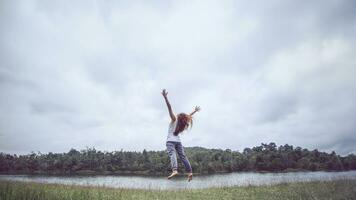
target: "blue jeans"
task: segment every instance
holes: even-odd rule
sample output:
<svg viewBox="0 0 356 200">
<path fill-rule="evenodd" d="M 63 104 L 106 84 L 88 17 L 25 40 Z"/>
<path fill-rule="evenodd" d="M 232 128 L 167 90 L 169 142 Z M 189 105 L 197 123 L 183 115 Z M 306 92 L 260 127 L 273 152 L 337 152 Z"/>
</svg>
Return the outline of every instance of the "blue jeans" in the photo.
<svg viewBox="0 0 356 200">
<path fill-rule="evenodd" d="M 192 169 L 189 161 L 186 156 L 182 145 L 181 142 L 179 142 L 167 141 L 166 144 L 168 154 L 170 158 L 172 171 L 173 170 L 177 170 L 178 168 L 176 152 L 182 161 L 185 167 L 186 172 L 191 173 L 192 171 Z"/>
</svg>

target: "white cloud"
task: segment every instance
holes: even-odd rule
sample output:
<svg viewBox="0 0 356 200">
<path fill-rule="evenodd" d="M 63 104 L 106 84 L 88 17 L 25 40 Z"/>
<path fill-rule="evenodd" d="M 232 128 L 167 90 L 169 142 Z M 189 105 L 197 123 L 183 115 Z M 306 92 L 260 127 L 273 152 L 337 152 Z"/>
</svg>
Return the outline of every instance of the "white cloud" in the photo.
<svg viewBox="0 0 356 200">
<path fill-rule="evenodd" d="M 341 153 L 355 152 L 353 145 L 347 141 L 354 140 L 355 98 L 355 43 L 351 36 L 356 30 L 349 24 L 355 24 L 355 18 L 346 2 L 334 3 L 328 2 L 318 5 L 275 2 L 268 4 L 246 4 L 242 2 L 197 1 L 188 3 L 180 1 L 162 2 L 156 4 L 108 1 L 97 2 L 29 1 L 22 3 L 14 1 L 3 3 L 0 7 L 0 20 L 2 24 L 0 36 L 0 87 L 2 92 L 0 96 L 0 151 L 25 153 L 30 151 L 55 152 L 67 151 L 72 147 L 79 149 L 90 146 L 105 150 L 124 149 L 128 150 L 163 149 L 169 120 L 167 110 L 160 94 L 161 88 L 167 88 L 175 112 L 190 112 L 196 104 L 202 106 L 202 112 L 196 115 L 193 130 L 182 137 L 186 146 L 201 146 L 215 148 L 243 149 L 264 142 L 274 141 L 280 144 L 286 143 L 324 150 L 335 150 Z M 330 26 L 340 28 L 330 32 Z M 325 23 L 324 18 L 331 19 L 329 24 Z"/>
</svg>

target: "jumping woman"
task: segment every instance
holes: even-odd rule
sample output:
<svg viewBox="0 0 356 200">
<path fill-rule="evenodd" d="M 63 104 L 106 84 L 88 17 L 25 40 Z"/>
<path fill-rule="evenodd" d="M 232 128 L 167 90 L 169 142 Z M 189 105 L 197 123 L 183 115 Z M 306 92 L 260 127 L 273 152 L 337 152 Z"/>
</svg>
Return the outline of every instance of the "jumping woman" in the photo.
<svg viewBox="0 0 356 200">
<path fill-rule="evenodd" d="M 189 127 L 192 127 L 192 117 L 196 112 L 200 111 L 200 107 L 196 106 L 194 111 L 189 114 L 181 113 L 175 116 L 173 112 L 170 104 L 167 97 L 168 92 L 163 88 L 162 94 L 164 98 L 167 105 L 171 121 L 169 125 L 168 134 L 166 144 L 168 154 L 170 158 L 172 173 L 166 178 L 170 179 L 178 174 L 177 153 L 184 165 L 185 169 L 188 174 L 188 181 L 192 181 L 193 174 L 191 166 L 189 161 L 184 152 L 184 149 L 181 142 L 179 135 L 180 134 Z"/>
</svg>

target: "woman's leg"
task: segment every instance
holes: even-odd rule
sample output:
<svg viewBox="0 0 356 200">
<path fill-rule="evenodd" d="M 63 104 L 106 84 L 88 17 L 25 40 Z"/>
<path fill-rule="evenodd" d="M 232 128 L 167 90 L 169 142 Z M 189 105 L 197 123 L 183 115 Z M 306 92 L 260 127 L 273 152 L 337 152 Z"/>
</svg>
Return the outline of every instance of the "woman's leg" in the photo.
<svg viewBox="0 0 356 200">
<path fill-rule="evenodd" d="M 185 167 L 186 172 L 188 173 L 192 173 L 192 169 L 189 161 L 185 154 L 183 147 L 181 143 L 177 143 L 176 148 L 176 150 Z"/>
<path fill-rule="evenodd" d="M 177 174 L 177 168 L 178 168 L 176 152 L 175 148 L 175 144 L 171 142 L 167 142 L 166 145 L 168 154 L 170 158 L 172 172 L 174 172 L 167 178 L 170 178 Z"/>
</svg>

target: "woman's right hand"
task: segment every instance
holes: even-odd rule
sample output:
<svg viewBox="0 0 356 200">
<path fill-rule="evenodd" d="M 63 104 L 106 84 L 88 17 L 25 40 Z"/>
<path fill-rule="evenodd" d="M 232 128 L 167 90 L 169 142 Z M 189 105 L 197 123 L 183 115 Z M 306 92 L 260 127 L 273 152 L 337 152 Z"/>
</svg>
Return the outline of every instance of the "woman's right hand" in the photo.
<svg viewBox="0 0 356 200">
<path fill-rule="evenodd" d="M 163 89 L 162 91 L 162 95 L 165 97 L 167 97 L 168 92 L 166 92 L 166 89 Z"/>
</svg>

